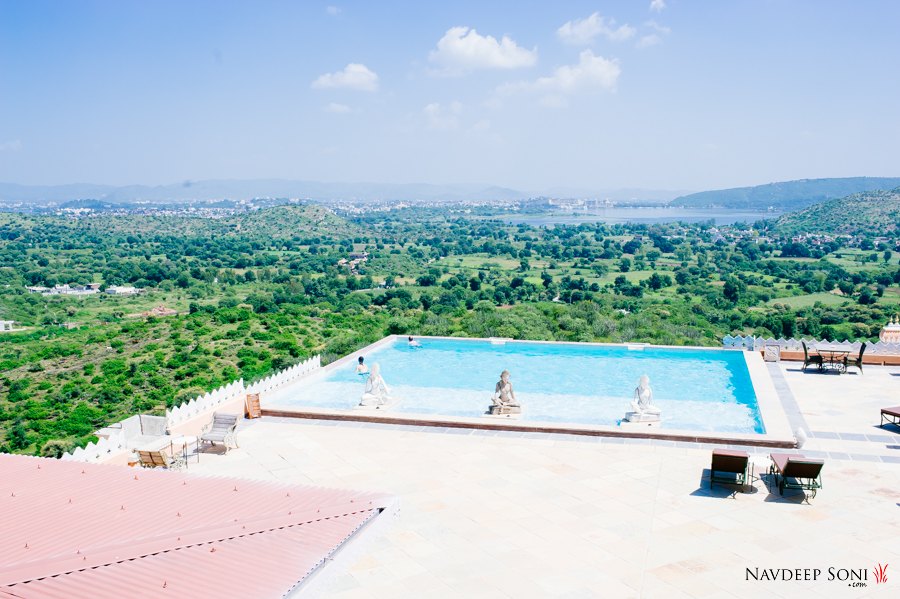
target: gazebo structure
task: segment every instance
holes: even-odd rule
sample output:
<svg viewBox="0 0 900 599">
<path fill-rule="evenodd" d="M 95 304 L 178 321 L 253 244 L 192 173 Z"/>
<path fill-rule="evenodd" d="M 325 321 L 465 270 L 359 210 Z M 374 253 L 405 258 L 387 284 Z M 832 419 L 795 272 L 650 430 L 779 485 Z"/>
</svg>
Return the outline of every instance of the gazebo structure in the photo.
<svg viewBox="0 0 900 599">
<path fill-rule="evenodd" d="M 900 343 L 900 320 L 895 314 L 891 319 L 882 329 L 879 336 L 879 340 L 883 343 Z"/>
</svg>

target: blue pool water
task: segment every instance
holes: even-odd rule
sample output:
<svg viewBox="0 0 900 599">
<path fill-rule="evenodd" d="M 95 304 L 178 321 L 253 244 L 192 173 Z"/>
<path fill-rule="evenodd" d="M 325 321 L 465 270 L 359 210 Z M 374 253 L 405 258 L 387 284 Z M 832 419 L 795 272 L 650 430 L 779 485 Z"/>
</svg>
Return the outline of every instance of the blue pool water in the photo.
<svg viewBox="0 0 900 599">
<path fill-rule="evenodd" d="M 523 406 L 522 421 L 615 425 L 627 410 L 640 375 L 649 375 L 655 404 L 663 410 L 663 429 L 749 433 L 765 433 L 744 355 L 740 351 L 646 347 L 637 351 L 623 346 L 514 342 L 498 345 L 488 341 L 420 338 L 422 348 L 410 348 L 404 339 L 394 340 L 365 355 L 367 365 L 378 363 L 396 401 L 390 412 L 477 417 L 485 412 L 501 370 L 509 369 L 517 399 Z M 365 379 L 355 373 L 356 361 L 286 389 L 269 402 L 281 406 L 351 409 L 359 403 Z"/>
</svg>

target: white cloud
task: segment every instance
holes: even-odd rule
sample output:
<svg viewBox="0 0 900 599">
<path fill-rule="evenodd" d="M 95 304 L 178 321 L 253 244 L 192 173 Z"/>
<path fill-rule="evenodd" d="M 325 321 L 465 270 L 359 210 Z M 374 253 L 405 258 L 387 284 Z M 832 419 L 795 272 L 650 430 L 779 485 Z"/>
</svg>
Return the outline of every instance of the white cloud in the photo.
<svg viewBox="0 0 900 599">
<path fill-rule="evenodd" d="M 19 152 L 22 148 L 22 144 L 21 140 L 13 140 L 4 142 L 0 142 L 0 152 Z"/>
<path fill-rule="evenodd" d="M 644 25 L 655 30 L 656 31 L 663 34 L 668 34 L 671 32 L 671 28 L 661 25 L 655 21 L 651 20 L 644 23 Z"/>
<path fill-rule="evenodd" d="M 660 12 L 666 8 L 666 0 L 651 0 L 649 8 L 651 11 Z"/>
<path fill-rule="evenodd" d="M 336 16 L 342 13 L 342 9 L 340 7 L 332 5 L 330 5 L 326 7 L 326 13 L 330 15 L 331 16 Z"/>
<path fill-rule="evenodd" d="M 537 48 L 529 50 L 520 46 L 506 35 L 499 41 L 491 35 L 481 36 L 476 30 L 465 27 L 451 27 L 437 43 L 437 49 L 430 52 L 428 60 L 444 68 L 444 74 L 458 74 L 469 70 L 482 69 L 507 69 L 533 66 L 537 59 Z"/>
<path fill-rule="evenodd" d="M 311 87 L 317 89 L 342 88 L 364 91 L 376 91 L 378 86 L 378 75 L 362 64 L 356 63 L 350 63 L 343 70 L 332 73 L 323 74 L 312 83 Z"/>
<path fill-rule="evenodd" d="M 460 124 L 460 117 L 463 107 L 460 102 L 454 101 L 447 106 L 443 106 L 438 103 L 431 103 L 425 106 L 423 110 L 429 129 L 448 131 L 458 129 Z"/>
<path fill-rule="evenodd" d="M 338 114 L 342 114 L 351 112 L 352 110 L 350 107 L 344 104 L 336 103 L 332 102 L 325 106 L 324 109 L 326 112 Z"/>
<path fill-rule="evenodd" d="M 621 71 L 618 60 L 594 55 L 591 50 L 585 50 L 580 53 L 578 64 L 558 67 L 550 76 L 539 78 L 532 82 L 522 82 L 504 85 L 497 89 L 499 93 L 508 94 L 522 91 L 541 94 L 540 104 L 547 106 L 559 107 L 567 105 L 565 97 L 584 90 L 614 90 Z"/>
<path fill-rule="evenodd" d="M 671 31 L 670 27 L 663 26 L 651 20 L 643 24 L 654 32 L 652 32 L 641 36 L 635 45 L 638 48 L 647 48 L 662 43 L 664 37 L 668 35 Z"/>
<path fill-rule="evenodd" d="M 644 48 L 649 47 L 660 44 L 662 40 L 660 36 L 656 34 L 649 34 L 641 37 L 636 44 L 636 48 Z"/>
<path fill-rule="evenodd" d="M 636 32 L 635 28 L 626 24 L 616 27 L 615 19 L 603 17 L 597 11 L 587 17 L 567 22 L 557 29 L 557 35 L 563 42 L 575 45 L 590 45 L 598 35 L 602 35 L 611 41 L 617 42 L 629 40 Z"/>
</svg>

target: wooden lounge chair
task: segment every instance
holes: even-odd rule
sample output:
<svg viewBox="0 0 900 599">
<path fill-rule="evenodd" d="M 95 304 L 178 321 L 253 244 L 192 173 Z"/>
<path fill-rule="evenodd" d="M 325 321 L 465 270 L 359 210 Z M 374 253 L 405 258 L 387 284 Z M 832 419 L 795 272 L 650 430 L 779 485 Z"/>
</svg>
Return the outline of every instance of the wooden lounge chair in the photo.
<svg viewBox="0 0 900 599">
<path fill-rule="evenodd" d="M 856 366 L 859 370 L 861 375 L 863 371 L 862 367 L 863 357 L 867 344 L 862 342 L 859 353 L 857 358 L 844 357 L 843 364 L 844 370 L 845 372 L 848 366 Z"/>
<path fill-rule="evenodd" d="M 879 426 L 883 428 L 885 424 L 891 424 L 900 427 L 900 406 L 893 406 L 895 407 L 883 408 L 881 410 L 881 422 Z"/>
<path fill-rule="evenodd" d="M 160 467 L 168 469 L 181 469 L 186 466 L 182 454 L 177 452 L 171 457 L 167 452 L 160 450 L 137 450 L 140 466 L 147 468 L 153 468 Z"/>
<path fill-rule="evenodd" d="M 712 453 L 712 458 L 710 470 L 710 488 L 712 488 L 714 482 L 729 484 L 737 484 L 743 486 L 749 479 L 748 475 L 749 455 L 743 451 L 723 449 L 714 449 Z"/>
<path fill-rule="evenodd" d="M 217 443 L 222 443 L 225 447 L 226 454 L 231 444 L 238 448 L 235 431 L 237 426 L 238 416 L 234 414 L 228 414 L 215 412 L 211 421 L 205 428 L 199 439 L 214 446 Z"/>
<path fill-rule="evenodd" d="M 772 461 L 770 474 L 774 475 L 780 493 L 783 497 L 785 488 L 792 489 L 811 490 L 813 499 L 818 489 L 822 488 L 821 471 L 824 465 L 823 460 L 815 460 L 807 458 L 800 454 L 770 454 Z"/>
<path fill-rule="evenodd" d="M 815 364 L 820 371 L 824 368 L 823 357 L 817 354 L 813 355 L 810 355 L 805 341 L 801 341 L 802 346 L 804 353 L 804 363 L 802 368 L 803 372 L 809 364 Z"/>
</svg>

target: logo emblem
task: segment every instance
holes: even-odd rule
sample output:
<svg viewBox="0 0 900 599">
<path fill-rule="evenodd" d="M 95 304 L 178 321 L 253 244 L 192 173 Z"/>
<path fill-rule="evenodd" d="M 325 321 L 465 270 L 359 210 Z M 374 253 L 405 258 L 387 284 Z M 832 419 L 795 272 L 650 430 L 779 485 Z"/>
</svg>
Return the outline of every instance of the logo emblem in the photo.
<svg viewBox="0 0 900 599">
<path fill-rule="evenodd" d="M 886 571 L 888 567 L 888 563 L 883 565 L 879 563 L 876 568 L 873 569 L 876 581 L 877 584 L 885 583 L 887 580 Z"/>
</svg>

